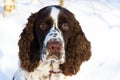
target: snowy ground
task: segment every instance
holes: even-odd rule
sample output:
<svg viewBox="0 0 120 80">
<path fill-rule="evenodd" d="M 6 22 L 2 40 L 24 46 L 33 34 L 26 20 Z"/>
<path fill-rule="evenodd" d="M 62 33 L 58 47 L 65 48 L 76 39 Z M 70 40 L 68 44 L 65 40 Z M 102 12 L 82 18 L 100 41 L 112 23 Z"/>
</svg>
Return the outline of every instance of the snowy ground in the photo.
<svg viewBox="0 0 120 80">
<path fill-rule="evenodd" d="M 89 61 L 82 64 L 80 72 L 75 76 L 73 76 L 71 80 L 120 80 L 120 0 L 65 0 L 65 7 L 75 14 L 76 17 L 80 23 L 84 32 L 85 32 L 86 36 L 91 43 L 92 47 L 92 56 L 90 60 Z M 28 16 L 32 13 L 37 11 L 41 8 L 45 6 L 55 4 L 59 4 L 57 1 L 59 0 L 40 0 L 40 3 L 36 4 L 31 4 L 30 0 L 16 0 L 16 10 L 12 12 L 13 13 L 8 16 L 3 18 L 0 17 L 0 80 L 11 80 L 12 77 L 18 66 L 18 47 L 17 43 L 19 39 L 19 35 L 24 27 L 27 21 Z M 3 0 L 0 0 L 0 13 L 3 13 Z"/>
</svg>

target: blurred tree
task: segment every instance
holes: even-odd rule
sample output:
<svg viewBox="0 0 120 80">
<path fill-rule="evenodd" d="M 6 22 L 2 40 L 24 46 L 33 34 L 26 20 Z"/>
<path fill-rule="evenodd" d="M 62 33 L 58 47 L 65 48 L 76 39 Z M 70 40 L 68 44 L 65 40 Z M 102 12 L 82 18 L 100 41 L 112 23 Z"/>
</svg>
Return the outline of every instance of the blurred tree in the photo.
<svg viewBox="0 0 120 80">
<path fill-rule="evenodd" d="M 64 5 L 64 0 L 60 0 L 59 5 L 62 6 Z"/>
<path fill-rule="evenodd" d="M 32 3 L 38 3 L 40 1 L 38 0 L 31 0 Z"/>
<path fill-rule="evenodd" d="M 11 13 L 15 8 L 15 0 L 4 0 L 4 16 L 5 16 Z"/>
</svg>

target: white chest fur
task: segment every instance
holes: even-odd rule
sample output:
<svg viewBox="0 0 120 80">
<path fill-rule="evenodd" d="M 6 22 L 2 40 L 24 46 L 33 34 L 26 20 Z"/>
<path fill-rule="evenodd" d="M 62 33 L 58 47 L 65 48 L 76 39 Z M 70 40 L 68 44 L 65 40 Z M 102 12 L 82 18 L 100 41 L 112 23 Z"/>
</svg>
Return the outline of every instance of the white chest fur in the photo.
<svg viewBox="0 0 120 80">
<path fill-rule="evenodd" d="M 49 63 L 40 63 L 40 65 L 33 71 L 35 72 L 31 72 L 27 74 L 27 79 L 25 80 L 65 80 L 65 77 L 63 73 L 62 75 L 60 68 L 59 70 L 59 65 L 56 63 L 51 63 L 53 64 Z M 51 70 L 55 72 L 52 73 L 50 72 Z"/>
</svg>

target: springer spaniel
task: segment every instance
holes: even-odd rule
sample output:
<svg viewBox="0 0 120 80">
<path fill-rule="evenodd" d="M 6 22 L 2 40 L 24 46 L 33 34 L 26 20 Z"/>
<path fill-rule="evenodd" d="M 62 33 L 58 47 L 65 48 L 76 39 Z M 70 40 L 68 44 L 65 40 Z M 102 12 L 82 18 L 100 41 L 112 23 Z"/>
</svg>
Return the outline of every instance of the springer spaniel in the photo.
<svg viewBox="0 0 120 80">
<path fill-rule="evenodd" d="M 84 61 L 89 60 L 90 56 L 91 56 L 90 43 L 86 38 L 84 33 L 81 28 L 81 27 L 78 22 L 75 18 L 73 14 L 65 8 L 55 5 L 51 6 L 48 6 L 42 9 L 36 13 L 32 14 L 28 19 L 28 24 L 27 22 L 26 26 L 21 34 L 21 37 L 18 44 L 19 46 L 19 51 L 20 67 L 13 77 L 13 80 L 66 80 L 67 76 L 71 76 L 76 74 L 80 69 L 80 66 Z"/>
</svg>

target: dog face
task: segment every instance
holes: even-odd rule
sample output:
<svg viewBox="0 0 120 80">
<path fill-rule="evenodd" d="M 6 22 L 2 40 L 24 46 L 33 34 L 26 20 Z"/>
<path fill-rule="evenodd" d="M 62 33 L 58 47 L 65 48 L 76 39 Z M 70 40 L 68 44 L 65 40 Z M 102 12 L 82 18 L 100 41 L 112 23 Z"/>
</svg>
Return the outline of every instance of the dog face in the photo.
<svg viewBox="0 0 120 80">
<path fill-rule="evenodd" d="M 20 36 L 22 36 L 21 37 L 18 44 L 19 46 L 19 56 L 21 63 L 21 65 L 20 65 L 24 70 L 29 71 L 29 72 L 34 71 L 35 68 L 37 68 L 41 61 L 42 62 L 51 62 L 57 62 L 57 65 L 59 65 L 59 67 L 65 75 L 74 75 L 80 70 L 80 66 L 82 63 L 83 62 L 90 59 L 91 53 L 91 47 L 90 43 L 87 39 L 79 23 L 76 19 L 73 13 L 66 9 L 62 7 L 55 5 L 51 6 L 48 6 L 41 9 L 37 12 L 33 14 L 28 18 L 28 22 L 23 30 L 23 31 Z"/>
<path fill-rule="evenodd" d="M 61 10 L 55 7 L 52 7 L 51 10 L 45 13 L 44 13 L 43 17 L 44 16 L 42 20 L 38 18 L 37 23 L 36 29 L 37 35 L 39 42 L 39 43 L 43 43 L 42 46 L 43 46 L 42 50 L 42 54 L 41 59 L 45 62 L 51 62 L 51 61 L 55 62 L 59 62 L 61 64 L 65 62 L 65 47 L 68 41 L 68 37 L 69 38 L 71 33 L 70 32 L 70 28 L 71 30 L 70 24 L 65 16 L 65 14 L 64 14 L 60 11 Z"/>
</svg>

